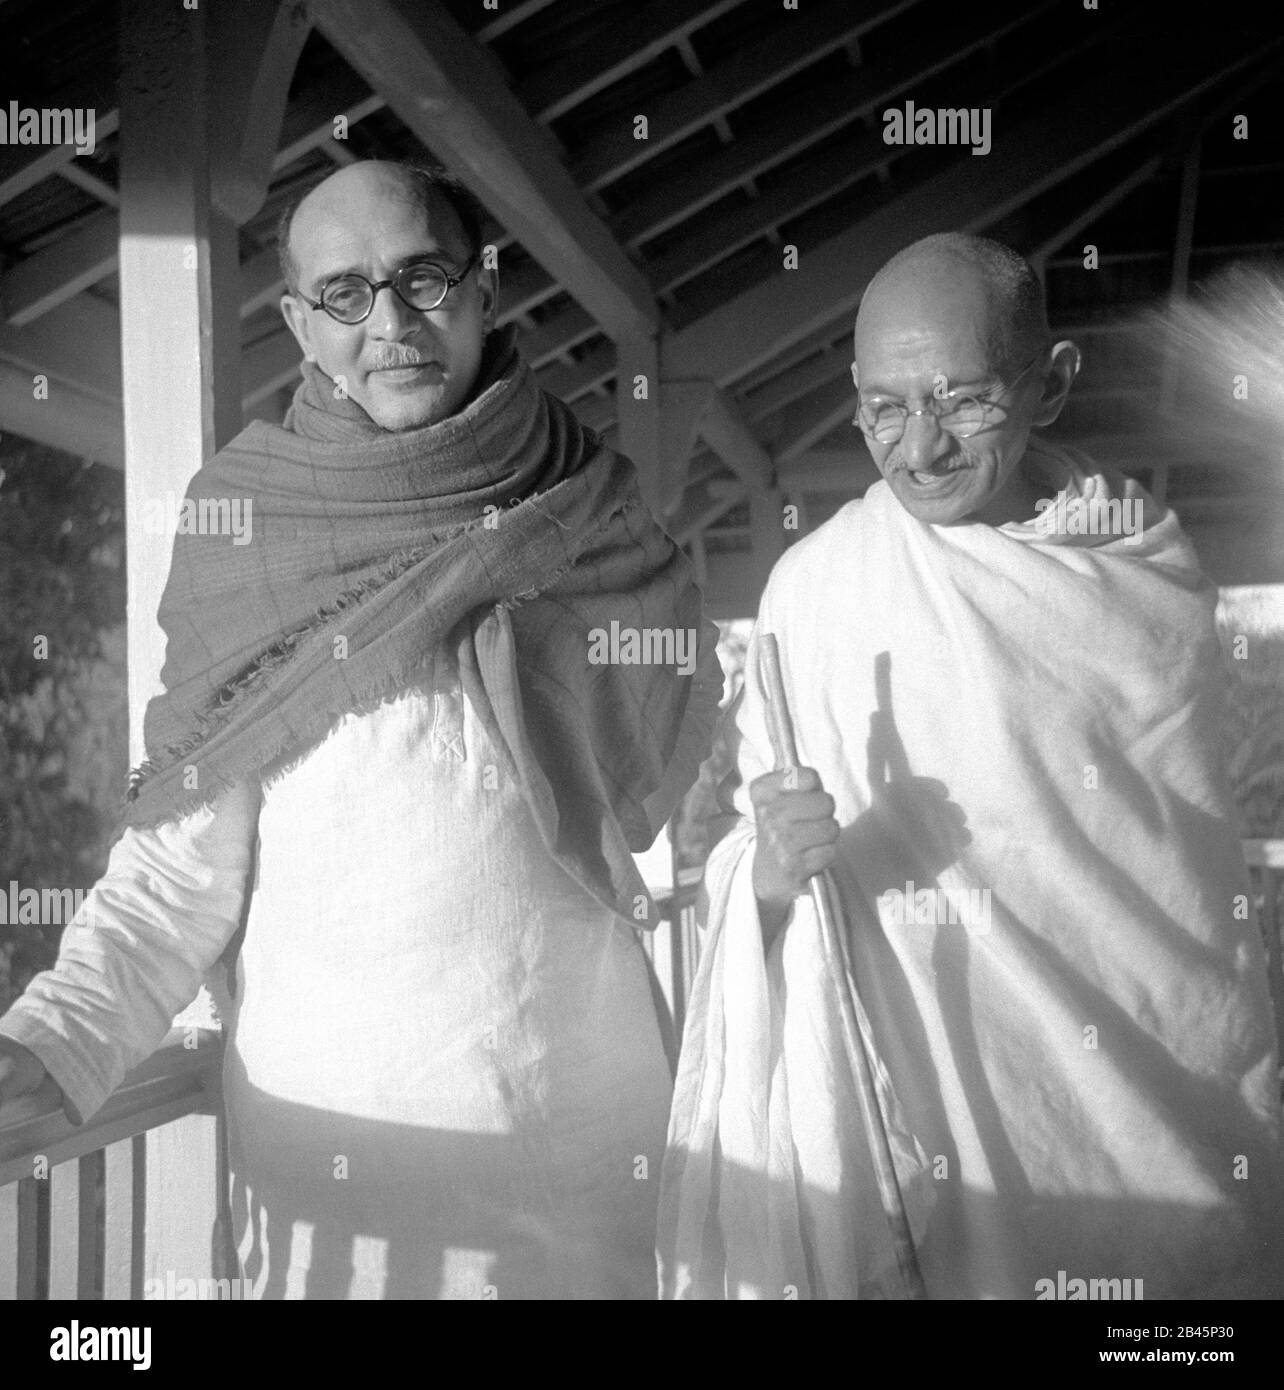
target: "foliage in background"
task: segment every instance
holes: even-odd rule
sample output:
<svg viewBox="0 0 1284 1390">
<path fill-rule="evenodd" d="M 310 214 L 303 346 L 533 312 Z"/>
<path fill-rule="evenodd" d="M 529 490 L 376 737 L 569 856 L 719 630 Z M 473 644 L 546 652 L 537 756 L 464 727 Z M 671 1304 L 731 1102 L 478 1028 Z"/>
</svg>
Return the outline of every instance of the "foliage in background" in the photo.
<svg viewBox="0 0 1284 1390">
<path fill-rule="evenodd" d="M 123 475 L 45 447 L 7 436 L 0 444 L 0 750 L 0 892 L 7 894 L 10 880 L 25 888 L 89 888 L 103 871 L 127 776 Z M 0 924 L 0 1011 L 53 956 L 62 925 L 18 926 Z M 47 656 L 40 656 L 37 638 L 47 638 Z"/>
</svg>

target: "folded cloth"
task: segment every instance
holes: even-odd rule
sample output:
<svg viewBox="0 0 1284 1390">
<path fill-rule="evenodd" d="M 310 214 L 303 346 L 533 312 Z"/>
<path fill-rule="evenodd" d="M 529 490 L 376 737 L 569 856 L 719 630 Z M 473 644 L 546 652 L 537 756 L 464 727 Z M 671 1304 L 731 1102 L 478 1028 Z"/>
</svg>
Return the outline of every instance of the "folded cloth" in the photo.
<svg viewBox="0 0 1284 1390">
<path fill-rule="evenodd" d="M 801 764 L 818 770 L 841 829 L 832 875 L 847 917 L 852 972 L 908 1128 L 931 1159 L 935 1204 L 917 1252 L 929 1297 L 1043 1298 L 1077 1280 L 1099 1279 L 1138 1298 L 1264 1296 L 1280 1279 L 1279 1104 L 1274 1036 L 1263 951 L 1222 758 L 1223 671 L 1213 621 L 1215 596 L 1173 514 L 1077 455 L 1033 444 L 1029 463 L 1046 475 L 1048 505 L 1023 524 L 933 526 L 914 519 L 882 481 L 788 551 L 771 574 L 748 652 L 740 731 L 738 809 L 752 816 L 748 784 L 774 766 L 756 665 L 758 632 L 775 633 Z M 724 1041 L 701 1025 L 745 1007 L 714 958 L 700 980 L 728 998 L 693 1001 L 682 1071 L 720 1086 Z M 759 931 L 749 888 L 709 899 L 711 945 Z M 814 1114 L 800 1103 L 789 1072 L 792 1134 L 835 1124 L 833 1098 L 822 1093 Z M 674 1145 L 710 1143 L 705 1095 L 692 1120 L 675 1111 Z M 707 870 L 714 885 L 750 858 L 740 840 L 717 845 Z M 684 1189 L 710 1160 L 703 1151 L 670 1155 L 664 1176 Z M 785 975 L 784 1017 L 816 1013 Z M 861 1220 L 860 1239 L 881 1239 L 881 1218 Z M 687 1204 L 682 1190 L 662 1195 L 666 1211 Z"/>
<path fill-rule="evenodd" d="M 706 884 L 711 925 L 690 1000 L 671 1117 L 658 1226 L 661 1297 L 680 1299 L 739 1299 L 899 1297 L 905 1292 L 861 1117 L 856 1054 L 861 1019 L 841 945 L 827 940 L 810 897 L 801 897 L 769 957 L 764 956 L 752 883 L 753 828 L 742 824 L 720 846 Z M 923 1236 L 932 1198 L 926 1156 L 906 1125 L 885 1068 L 872 1054 L 871 1070 L 913 1236 Z"/>
<path fill-rule="evenodd" d="M 400 433 L 386 432 L 309 362 L 284 428 L 255 421 L 195 475 L 186 494 L 197 503 L 241 500 L 249 543 L 180 531 L 158 617 L 168 639 L 162 694 L 150 701 L 145 716 L 146 762 L 135 772 L 126 823 L 148 825 L 185 814 L 274 760 L 318 742 L 343 715 L 368 709 L 405 688 L 448 641 L 554 856 L 596 897 L 631 921 L 654 925 L 656 918 L 630 853 L 648 846 L 691 782 L 708 747 L 721 686 L 714 625 L 704 621 L 689 562 L 646 510 L 631 463 L 608 448 L 560 402 L 539 390 L 507 331 L 490 336 L 475 397 L 461 412 L 439 423 Z M 693 670 L 655 664 L 593 664 L 594 633 L 614 623 L 687 635 Z"/>
</svg>

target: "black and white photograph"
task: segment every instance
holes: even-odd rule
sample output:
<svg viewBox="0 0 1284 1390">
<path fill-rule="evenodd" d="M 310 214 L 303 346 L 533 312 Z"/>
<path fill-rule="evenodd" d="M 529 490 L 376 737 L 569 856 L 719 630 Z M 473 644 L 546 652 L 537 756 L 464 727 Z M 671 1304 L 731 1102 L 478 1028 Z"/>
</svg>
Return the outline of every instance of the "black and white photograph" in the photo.
<svg viewBox="0 0 1284 1390">
<path fill-rule="evenodd" d="M 1284 18 L 1269 6 L 1073 0 L 0 0 L 0 1302 L 34 1369 L 78 1360 L 173 1375 L 198 1338 L 249 1325 L 228 1302 L 874 1301 L 890 1358 L 978 1317 L 1042 1348 L 1023 1367 L 1247 1362 L 1284 1299 L 1284 122 Z M 304 1324 L 344 1336 L 376 1313 L 334 1308 Z"/>
</svg>

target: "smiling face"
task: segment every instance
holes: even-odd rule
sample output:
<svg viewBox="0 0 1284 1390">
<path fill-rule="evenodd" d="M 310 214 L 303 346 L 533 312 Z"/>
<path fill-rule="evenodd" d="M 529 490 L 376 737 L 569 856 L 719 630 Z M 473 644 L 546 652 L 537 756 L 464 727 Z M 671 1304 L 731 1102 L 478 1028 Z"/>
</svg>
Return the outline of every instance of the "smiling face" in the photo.
<svg viewBox="0 0 1284 1390">
<path fill-rule="evenodd" d="M 1017 470 L 1033 423 L 1044 423 L 1039 411 L 1044 375 L 1033 369 L 1011 391 L 1003 389 L 1023 364 L 996 360 L 1008 326 L 998 297 L 977 267 L 952 256 L 929 256 L 892 265 L 872 282 L 857 317 L 853 374 L 864 402 L 876 397 L 903 402 L 912 410 L 924 410 L 942 391 L 984 394 L 1002 408 L 991 413 L 994 423 L 960 440 L 941 428 L 932 413 L 908 416 L 901 439 L 889 444 L 864 436 L 874 461 L 903 507 L 920 521 L 947 525 L 965 520 L 1016 520 L 1034 502 Z"/>
<path fill-rule="evenodd" d="M 378 292 L 369 316 L 357 325 L 343 325 L 291 293 L 281 298 L 282 311 L 306 358 L 345 386 L 347 393 L 385 430 L 402 431 L 437 422 L 457 412 L 473 394 L 486 335 L 494 325 L 497 296 L 493 271 L 474 268 L 434 311 L 422 312 L 408 307 L 389 287 Z M 442 194 L 433 192 L 426 210 L 405 172 L 390 164 L 367 162 L 344 167 L 311 192 L 296 211 L 289 237 L 300 292 L 315 302 L 327 280 L 354 271 L 374 282 L 392 278 L 404 264 L 429 257 L 456 275 L 469 259 L 470 250 L 459 218 Z"/>
</svg>

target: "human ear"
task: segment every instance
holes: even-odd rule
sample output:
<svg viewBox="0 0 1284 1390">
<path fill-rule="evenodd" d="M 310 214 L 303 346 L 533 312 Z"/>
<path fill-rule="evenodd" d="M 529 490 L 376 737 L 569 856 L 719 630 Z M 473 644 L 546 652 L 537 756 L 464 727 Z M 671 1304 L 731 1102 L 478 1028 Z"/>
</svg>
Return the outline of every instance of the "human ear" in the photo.
<svg viewBox="0 0 1284 1390">
<path fill-rule="evenodd" d="M 494 327 L 498 312 L 499 278 L 497 269 L 481 267 L 478 271 L 478 288 L 481 299 L 484 329 L 488 334 Z"/>
<path fill-rule="evenodd" d="M 305 359 L 310 362 L 317 362 L 317 355 L 312 340 L 310 312 L 295 295 L 287 293 L 281 297 L 279 303 L 285 322 L 298 342 Z"/>
<path fill-rule="evenodd" d="M 1062 340 L 1054 345 L 1051 351 L 1051 360 L 1041 379 L 1041 392 L 1031 420 L 1033 426 L 1042 426 L 1050 424 L 1060 415 L 1081 364 L 1081 354 L 1077 344 L 1068 340 Z"/>
</svg>

